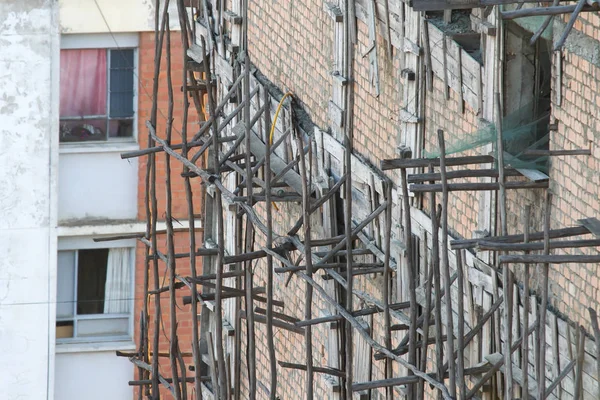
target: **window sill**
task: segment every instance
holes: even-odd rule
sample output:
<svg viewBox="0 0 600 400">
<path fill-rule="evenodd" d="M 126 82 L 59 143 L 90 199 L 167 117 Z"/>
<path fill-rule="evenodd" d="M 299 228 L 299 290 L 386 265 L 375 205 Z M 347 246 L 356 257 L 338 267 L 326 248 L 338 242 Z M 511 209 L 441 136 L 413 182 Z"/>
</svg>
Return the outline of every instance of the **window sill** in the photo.
<svg viewBox="0 0 600 400">
<path fill-rule="evenodd" d="M 137 150 L 139 149 L 139 144 L 133 140 L 129 140 L 127 141 L 99 142 L 75 143 L 60 143 L 59 150 L 59 154 L 95 153 L 121 152 Z"/>
<path fill-rule="evenodd" d="M 95 352 L 106 351 L 134 351 L 136 347 L 135 343 L 128 340 L 122 341 L 91 342 L 77 343 L 57 343 L 55 349 L 56 354 L 71 353 Z"/>
</svg>

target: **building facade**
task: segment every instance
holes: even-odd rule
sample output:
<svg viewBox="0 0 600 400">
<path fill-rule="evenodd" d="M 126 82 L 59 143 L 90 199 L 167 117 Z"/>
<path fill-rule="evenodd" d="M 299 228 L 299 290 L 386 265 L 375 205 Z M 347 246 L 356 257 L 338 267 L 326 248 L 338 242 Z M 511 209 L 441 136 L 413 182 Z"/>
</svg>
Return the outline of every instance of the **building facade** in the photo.
<svg viewBox="0 0 600 400">
<path fill-rule="evenodd" d="M 135 389 L 127 383 L 135 377 L 133 366 L 126 357 L 116 357 L 115 351 L 129 353 L 137 351 L 134 340 L 139 333 L 143 272 L 147 265 L 145 247 L 138 239 L 146 232 L 145 187 L 146 164 L 134 159 L 122 159 L 120 154 L 146 148 L 147 138 L 145 123 L 151 113 L 152 101 L 149 94 L 154 82 L 155 29 L 154 24 L 155 6 L 153 1 L 11 1 L 0 4 L 2 23 L 2 62 L 7 72 L 3 80 L 2 121 L 2 229 L 4 258 L 2 264 L 1 326 L 3 359 L 8 361 L 2 380 L 2 397 L 9 399 L 132 399 Z M 174 33 L 172 48 L 174 85 L 178 91 L 182 83 L 183 57 L 176 6 L 171 5 L 173 16 L 170 26 Z M 188 215 L 185 198 L 175 201 L 173 216 L 182 219 Z M 180 132 L 181 101 L 175 105 L 174 131 Z M 161 75 L 158 83 L 163 89 L 161 102 L 167 102 L 167 76 Z M 164 229 L 164 211 L 159 211 L 157 224 Z M 159 114 L 159 129 L 166 129 L 165 115 Z M 164 181 L 165 168 L 158 166 L 158 181 Z M 184 231 L 188 226 L 186 222 L 175 227 Z M 163 195 L 158 208 L 164 210 Z M 122 240 L 100 240 L 117 236 Z"/>
<path fill-rule="evenodd" d="M 352 113 L 353 182 L 352 205 L 357 224 L 386 200 L 393 202 L 391 256 L 399 265 L 393 276 L 390 301 L 402 302 L 410 299 L 407 253 L 416 261 L 416 302 L 424 308 L 428 268 L 432 262 L 434 226 L 430 217 L 431 199 L 426 188 L 413 185 L 410 195 L 412 248 L 407 250 L 401 173 L 387 162 L 399 158 L 408 147 L 416 160 L 439 156 L 438 130 L 444 133 L 448 156 L 488 156 L 496 149 L 498 120 L 502 121 L 506 162 L 512 174 L 506 178 L 510 187 L 503 202 L 497 190 L 481 190 L 497 182 L 492 174 L 481 180 L 458 180 L 472 189 L 448 193 L 448 237 L 440 237 L 457 246 L 462 239 L 502 236 L 501 208 L 503 203 L 508 234 L 524 233 L 526 219 L 532 232 L 544 232 L 544 214 L 548 212 L 550 229 L 568 228 L 590 235 L 579 220 L 597 217 L 597 130 L 594 125 L 595 75 L 599 21 L 595 6 L 578 16 L 559 15 L 543 30 L 545 17 L 515 18 L 524 12 L 507 5 L 498 12 L 489 5 L 509 2 L 421 2 L 365 1 L 347 2 L 256 2 L 247 4 L 249 58 L 258 71 L 252 75 L 256 86 L 269 93 L 272 104 L 284 103 L 283 94 L 292 92 L 297 105 L 306 113 L 296 124 L 313 150 L 310 174 L 314 182 L 340 182 L 346 170 L 344 133 L 348 129 L 346 115 Z M 578 337 L 586 336 L 580 378 L 565 379 L 549 396 L 593 398 L 598 394 L 598 372 L 593 365 L 596 353 L 589 311 L 598 307 L 595 262 L 550 264 L 546 293 L 543 263 L 528 267 L 529 291 L 523 291 L 524 264 L 509 266 L 516 283 L 503 283 L 498 273 L 497 254 L 471 248 L 464 256 L 466 276 L 463 293 L 452 283 L 452 301 L 456 306 L 459 295 L 469 307 L 464 316 L 465 332 L 478 325 L 478 320 L 499 301 L 499 287 L 511 295 L 511 312 L 502 311 L 475 336 L 463 354 L 466 368 L 488 362 L 527 330 L 522 317 L 527 312 L 530 323 L 541 315 L 545 328 L 530 336 L 530 383 L 541 368 L 547 371 L 545 388 L 570 364 Z M 275 351 L 276 361 L 301 364 L 277 368 L 276 394 L 272 392 L 270 334 L 262 324 L 256 324 L 256 357 L 250 353 L 248 323 L 237 320 L 241 324 L 241 379 L 232 390 L 242 398 L 304 398 L 307 394 L 305 331 L 288 327 L 276 330 Z M 334 371 L 314 373 L 314 398 L 349 398 L 339 374 L 353 367 L 355 384 L 389 379 L 380 356 L 356 335 L 353 346 L 356 355 L 352 366 L 344 365 L 341 324 L 315 324 L 312 331 L 312 359 L 315 366 L 332 367 Z M 219 25 L 198 17 L 198 42 L 217 40 L 211 51 L 218 80 L 233 83 L 239 31 L 230 17 Z M 274 299 L 284 301 L 281 319 L 306 328 L 306 282 L 291 273 L 274 277 Z M 298 200 L 273 209 L 273 235 L 281 239 L 295 234 L 287 233 L 303 212 Z M 354 301 L 373 307 L 371 299 L 384 297 L 382 276 L 368 274 L 355 279 Z M 325 240 L 345 231 L 332 229 L 331 211 L 323 207 L 312 222 L 313 240 Z M 361 239 L 366 248 L 378 247 L 380 256 L 385 253 L 384 224 L 382 220 Z M 365 332 L 382 344 L 386 339 L 384 316 L 376 313 L 365 321 Z M 381 385 L 353 394 L 372 398 L 406 397 L 405 387 L 398 382 L 391 393 Z M 330 302 L 315 294 L 312 311 L 314 318 L 340 313 Z M 597 256 L 597 246 L 552 250 L 552 255 Z M 264 260 L 254 267 L 254 284 L 263 287 L 270 278 Z M 481 399 L 501 394 L 501 381 L 480 388 Z M 545 361 L 533 357 L 537 335 L 545 335 Z M 449 249 L 449 278 L 457 273 L 456 248 Z M 225 8 L 234 15 L 243 15 L 244 2 L 233 2 Z M 239 354 L 229 339 L 222 340 L 225 355 Z M 426 160 L 421 166 L 407 169 L 409 176 L 427 173 Z M 274 141 L 291 125 L 277 120 Z M 326 291 L 333 276 L 314 279 Z M 205 237 L 216 237 L 217 230 L 206 221 Z M 394 349 L 405 335 L 402 331 L 391 334 Z M 383 192 L 388 178 L 394 186 L 392 199 Z M 357 20 L 345 22 L 347 7 L 353 7 Z M 393 364 L 394 377 L 406 375 L 400 364 Z M 354 59 L 348 59 L 347 41 L 353 41 Z M 346 99 L 350 84 L 354 96 L 350 111 Z M 426 356 L 427 367 L 435 368 L 433 351 Z M 278 258 L 274 263 L 280 272 L 289 266 Z M 523 361 L 523 354 L 513 355 L 514 369 Z M 501 96 L 502 111 L 496 110 L 496 95 Z M 458 310 L 454 309 L 451 314 L 457 330 Z M 543 32 L 533 45 L 529 42 L 537 31 Z M 257 127 L 254 134 L 272 142 Z M 523 157 L 524 150 L 544 158 Z M 344 32 L 347 23 L 355 27 L 350 35 Z M 260 100 L 254 100 L 253 111 L 261 110 Z M 257 214 L 265 218 L 265 208 L 257 207 Z M 226 246 L 238 236 L 226 235 Z M 570 18 L 574 21 L 573 31 L 567 32 Z M 223 318 L 229 320 L 232 314 L 228 307 Z M 351 61 L 353 76 L 345 76 Z M 497 161 L 479 166 L 492 169 Z M 450 317 L 442 316 L 445 331 Z M 567 39 L 555 50 L 563 35 Z M 342 195 L 338 207 L 348 200 Z M 227 84 L 217 93 L 227 93 Z M 273 106 L 269 118 L 276 118 Z M 515 384 L 513 393 L 523 390 Z M 367 262 L 358 256 L 354 262 Z"/>
<path fill-rule="evenodd" d="M 261 1 L 208 4 L 193 22 L 196 44 L 206 43 L 218 101 L 231 90 L 244 63 L 241 51 L 247 48 L 253 66 L 248 91 L 254 93 L 249 112 L 255 127 L 240 125 L 241 114 L 223 125 L 223 152 L 238 144 L 241 129 L 264 144 L 286 143 L 272 153 L 279 163 L 292 163 L 309 147 L 310 196 L 325 196 L 352 171 L 352 190 L 335 193 L 308 220 L 317 257 L 334 258 L 326 253 L 355 228 L 353 263 L 375 267 L 355 275 L 352 294 L 335 273 L 317 272 L 313 282 L 324 291 L 307 298 L 308 281 L 292 271 L 308 270 L 300 251 L 307 238 L 296 222 L 302 214 L 300 166 L 271 171 L 294 190 L 276 195 L 287 200 L 274 207 L 263 199 L 250 205 L 261 219 L 271 212 L 271 238 L 247 230 L 242 166 L 232 163 L 217 185 L 205 179 L 206 195 L 195 183 L 191 216 L 180 166 L 171 168 L 171 188 L 165 181 L 169 163 L 162 154 L 149 164 L 146 157 L 121 158 L 150 146 L 146 121 L 154 119 L 158 137 L 171 130 L 165 116 L 170 106 L 167 83 L 171 77 L 176 93 L 183 84 L 183 63 L 203 64 L 203 57 L 186 59 L 178 32 L 170 39 L 170 71 L 162 57 L 157 90 L 153 89 L 156 57 L 155 12 L 151 1 L 41 1 L 0 4 L 2 51 L 0 62 L 8 72 L 0 105 L 2 132 L 0 208 L 3 258 L 0 267 L 0 350 L 8 361 L 1 379 L 4 398 L 127 399 L 139 394 L 127 382 L 148 389 L 142 379 L 167 376 L 174 336 L 183 362 L 170 369 L 201 371 L 203 393 L 210 399 L 225 390 L 237 399 L 256 398 L 326 398 L 417 398 L 404 383 L 368 386 L 372 382 L 408 376 L 405 336 L 415 325 L 405 304 L 427 309 L 436 250 L 449 243 L 445 297 L 437 304 L 450 312 L 434 314 L 446 337 L 463 335 L 480 326 L 461 356 L 466 368 L 488 368 L 539 319 L 529 343 L 528 379 L 531 384 L 542 369 L 547 388 L 564 371 L 571 370 L 547 398 L 598 398 L 597 346 L 588 308 L 597 309 L 600 298 L 597 263 L 511 264 L 506 282 L 498 275 L 499 255 L 487 252 L 475 239 L 571 227 L 578 235 L 599 233 L 593 227 L 599 210 L 598 79 L 600 64 L 600 20 L 591 0 L 557 51 L 571 15 L 557 15 L 532 46 L 531 37 L 543 27 L 545 17 L 515 18 L 511 6 L 497 13 L 483 2 L 400 2 L 382 0 L 277 2 Z M 439 156 L 441 129 L 449 155 L 484 156 L 477 166 L 489 172 L 481 178 L 457 181 L 496 189 L 450 191 L 446 205 L 447 237 L 435 221 L 437 199 L 419 184 L 403 194 L 403 174 L 392 166 L 406 153 L 419 161 Z M 181 276 L 189 274 L 189 221 L 203 214 L 199 227 L 207 281 L 226 270 L 227 295 L 217 307 L 213 284 L 203 284 L 201 313 L 191 316 L 183 284 L 174 299 L 159 295 L 171 289 L 160 254 L 181 254 Z M 502 125 L 510 190 L 503 201 L 492 171 L 497 163 L 498 127 Z M 203 109 L 185 119 L 179 95 L 173 114 L 172 146 L 183 129 L 193 132 L 203 126 Z M 522 346 L 513 356 L 514 397 L 538 392 L 514 372 L 527 361 Z M 140 361 L 161 356 L 165 367 L 150 377 L 115 350 Z M 502 397 L 503 374 L 476 390 L 481 399 Z M 427 372 L 441 369 L 438 353 L 426 347 L 417 360 Z M 581 248 L 552 249 L 552 255 L 598 256 L 594 242 Z M 200 321 L 200 360 L 191 360 L 192 326 Z M 228 98 L 219 117 L 239 112 L 244 94 Z M 173 249 L 164 235 L 168 213 L 178 220 Z M 344 308 L 361 317 L 353 335 L 344 329 Z M 137 243 L 150 222 L 156 222 L 153 246 Z M 464 287 L 449 281 L 459 273 L 461 243 L 470 250 L 463 254 Z M 275 327 L 267 325 L 265 291 L 275 305 Z M 423 179 L 428 163 L 407 169 L 409 179 Z M 382 297 L 395 306 L 392 326 L 382 311 Z M 256 289 L 247 303 L 240 294 L 249 282 Z M 275 255 L 267 252 L 283 242 L 295 245 Z M 151 203 L 149 180 L 155 183 L 157 205 Z M 309 361 L 328 370 L 304 372 Z M 255 140 L 245 151 L 260 159 Z M 294 97 L 294 111 L 284 103 L 286 92 Z M 543 356 L 534 354 L 535 342 L 544 342 Z M 481 320 L 503 301 L 505 305 L 488 320 Z M 525 149 L 550 158 L 522 157 Z M 178 31 L 176 5 L 169 26 Z M 426 384 L 417 396 L 434 396 Z M 351 123 L 352 143 L 343 143 Z M 215 174 L 215 164 L 197 164 Z M 389 228 L 380 212 L 389 209 Z M 466 303 L 463 314 L 451 304 Z M 356 218 L 346 227 L 347 210 Z M 312 318 L 324 318 L 328 323 L 306 322 Z M 148 181 L 148 164 L 157 171 Z M 188 397 L 196 396 L 189 381 Z M 472 389 L 477 376 L 464 385 Z M 496 160 L 485 158 L 496 149 Z M 216 201 L 225 192 L 225 205 Z"/>
</svg>

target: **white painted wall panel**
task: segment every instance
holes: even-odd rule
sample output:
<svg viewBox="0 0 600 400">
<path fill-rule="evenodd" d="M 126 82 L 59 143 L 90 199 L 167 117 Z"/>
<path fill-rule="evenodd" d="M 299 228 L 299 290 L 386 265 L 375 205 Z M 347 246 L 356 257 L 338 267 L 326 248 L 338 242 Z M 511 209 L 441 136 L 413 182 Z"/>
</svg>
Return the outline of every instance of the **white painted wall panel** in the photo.
<svg viewBox="0 0 600 400">
<path fill-rule="evenodd" d="M 100 153 L 64 153 L 60 155 L 59 168 L 59 218 L 61 222 L 77 219 L 97 220 L 108 219 L 135 219 L 137 215 L 137 200 L 138 166 L 137 159 L 121 160 L 119 152 L 104 152 Z"/>
<path fill-rule="evenodd" d="M 58 60 L 59 51 L 58 8 L 55 2 L 42 0 L 14 1 L 0 1 L 0 118 L 0 255 L 0 353 L 2 357 L 0 368 L 0 398 L 5 399 L 53 399 L 54 325 L 55 316 L 57 193 L 56 183 L 58 146 Z"/>
<path fill-rule="evenodd" d="M 133 389 L 126 383 L 133 378 L 133 367 L 127 358 L 116 357 L 114 350 L 104 352 L 66 353 L 56 354 L 56 373 L 55 400 L 78 400 L 82 399 L 91 400 L 131 400 L 133 396 Z"/>
<path fill-rule="evenodd" d="M 33 228 L 18 230 L 0 230 L 0 250 L 3 254 L 0 258 L 0 353 L 3 361 L 0 367 L 0 390 L 3 399 L 46 399 L 48 378 L 53 349 L 49 342 L 54 340 L 54 302 L 50 301 L 49 282 L 54 282 L 50 275 L 54 260 L 50 256 L 50 232 L 48 228 Z"/>
</svg>

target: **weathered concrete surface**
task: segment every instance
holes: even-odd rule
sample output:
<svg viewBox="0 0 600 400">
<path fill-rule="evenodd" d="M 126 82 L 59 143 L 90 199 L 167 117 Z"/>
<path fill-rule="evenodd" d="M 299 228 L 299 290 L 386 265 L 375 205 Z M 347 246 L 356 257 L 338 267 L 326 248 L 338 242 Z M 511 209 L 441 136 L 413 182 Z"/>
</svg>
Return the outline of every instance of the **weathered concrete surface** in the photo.
<svg viewBox="0 0 600 400">
<path fill-rule="evenodd" d="M 7 399 L 53 399 L 53 384 L 56 253 L 55 227 L 56 223 L 56 169 L 58 114 L 58 42 L 57 2 L 49 0 L 33 0 L 23 1 L 0 1 L 0 161 L 0 288 L 0 353 L 2 357 L 0 368 L 1 397 Z"/>
</svg>

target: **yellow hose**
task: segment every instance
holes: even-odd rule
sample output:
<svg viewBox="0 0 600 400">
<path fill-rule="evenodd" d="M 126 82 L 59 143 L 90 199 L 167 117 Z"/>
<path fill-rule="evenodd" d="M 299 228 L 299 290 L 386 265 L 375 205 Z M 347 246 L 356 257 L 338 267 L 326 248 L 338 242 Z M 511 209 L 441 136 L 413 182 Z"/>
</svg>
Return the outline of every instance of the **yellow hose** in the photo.
<svg viewBox="0 0 600 400">
<path fill-rule="evenodd" d="M 273 143 L 273 139 L 276 123 L 278 119 L 279 114 L 284 102 L 287 97 L 292 97 L 293 93 L 289 90 L 282 98 L 279 103 L 274 117 L 270 131 L 269 138 L 269 144 L 272 145 Z M 272 206 L 278 211 L 279 211 L 279 209 L 275 202 L 272 202 Z M 269 157 L 270 157 L 270 154 L 265 155 Z"/>
<path fill-rule="evenodd" d="M 273 137 L 276 124 L 281 109 L 286 98 L 289 97 L 293 96 L 293 93 L 289 90 L 282 98 L 277 108 L 271 128 L 269 138 L 269 143 L 272 144 L 273 142 Z"/>
</svg>

